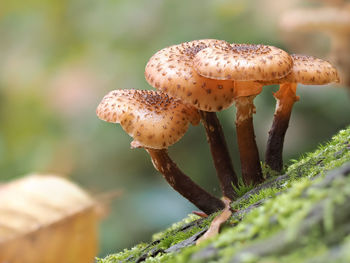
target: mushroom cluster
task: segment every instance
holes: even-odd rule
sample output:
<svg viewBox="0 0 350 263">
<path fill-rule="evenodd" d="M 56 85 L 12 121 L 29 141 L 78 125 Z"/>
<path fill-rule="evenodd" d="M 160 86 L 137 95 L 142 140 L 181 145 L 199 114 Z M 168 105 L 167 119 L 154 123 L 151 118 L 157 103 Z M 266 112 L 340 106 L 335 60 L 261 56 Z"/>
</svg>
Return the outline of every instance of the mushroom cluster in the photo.
<svg viewBox="0 0 350 263">
<path fill-rule="evenodd" d="M 114 123 L 120 123 L 123 129 L 134 139 L 131 143 L 131 148 L 144 148 L 149 154 L 155 167 L 173 188 L 204 212 L 208 214 L 224 208 L 224 203 L 200 187 L 181 171 L 168 155 L 167 148 L 181 139 L 190 124 L 197 125 L 201 121 L 204 126 L 223 196 L 232 200 L 237 197 L 233 186 L 238 186 L 240 181 L 233 167 L 222 128 L 216 113 L 235 104 L 236 108 L 236 120 L 235 120 L 243 183 L 251 185 L 255 185 L 264 181 L 262 173 L 258 148 L 256 143 L 253 122 L 253 114 L 255 113 L 254 98 L 261 93 L 263 86 L 273 84 L 280 84 L 280 90 L 273 94 L 277 101 L 273 122 L 269 135 L 265 157 L 266 164 L 276 171 L 281 171 L 283 167 L 282 157 L 283 143 L 293 104 L 300 99 L 296 94 L 297 83 L 308 85 L 320 85 L 339 81 L 337 71 L 330 63 L 313 57 L 300 55 L 291 55 L 280 49 L 272 46 L 244 44 L 231 44 L 223 40 L 205 39 L 183 43 L 165 48 L 152 55 L 145 68 L 145 77 L 148 83 L 158 90 L 113 90 L 105 96 L 97 109 L 97 114 L 100 119 Z"/>
</svg>

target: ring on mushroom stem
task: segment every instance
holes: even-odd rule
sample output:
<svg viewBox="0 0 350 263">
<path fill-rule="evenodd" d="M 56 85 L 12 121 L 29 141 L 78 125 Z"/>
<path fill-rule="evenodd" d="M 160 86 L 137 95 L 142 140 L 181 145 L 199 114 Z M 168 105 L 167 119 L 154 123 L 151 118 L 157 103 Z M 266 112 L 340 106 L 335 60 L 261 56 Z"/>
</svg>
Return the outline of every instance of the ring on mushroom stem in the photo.
<svg viewBox="0 0 350 263">
<path fill-rule="evenodd" d="M 209 79 L 201 76 L 194 71 L 192 67 L 192 60 L 197 52 L 210 46 L 217 45 L 224 45 L 229 44 L 225 41 L 209 39 L 187 42 L 162 49 L 152 56 L 146 65 L 145 74 L 146 79 L 150 85 L 176 98 L 180 99 L 185 103 L 191 105 L 199 110 L 202 123 L 205 128 L 207 137 L 217 174 L 223 194 L 231 199 L 237 197 L 232 184 L 238 186 L 238 179 L 233 167 L 222 128 L 215 112 L 220 111 L 230 106 L 234 101 L 233 97 L 234 93 L 232 81 L 225 81 Z"/>
<path fill-rule="evenodd" d="M 253 101 L 254 99 L 260 92 L 258 94 L 254 94 L 249 96 L 242 96 L 236 97 L 235 101 L 236 113 L 236 120 L 235 122 L 237 135 L 238 145 L 240 156 L 241 165 L 242 177 L 244 181 L 247 185 L 261 183 L 263 179 L 260 163 L 258 148 L 255 140 L 255 136 L 253 124 L 253 115 L 256 111 Z M 237 82 L 237 86 L 239 85 Z"/>
<path fill-rule="evenodd" d="M 263 181 L 258 149 L 256 144 L 253 123 L 253 113 L 255 113 L 255 107 L 253 103 L 254 98 L 262 91 L 262 84 L 255 81 L 262 80 L 269 80 L 282 77 L 290 72 L 292 65 L 292 60 L 288 54 L 282 50 L 272 46 L 243 44 L 229 44 L 225 45 L 220 45 L 212 46 L 202 50 L 195 55 L 194 62 L 194 69 L 201 75 L 208 78 L 234 81 L 234 91 L 235 105 L 237 110 L 236 115 L 236 123 L 237 137 L 241 163 L 243 181 L 247 184 L 257 184 Z"/>
<path fill-rule="evenodd" d="M 154 166 L 163 176 L 170 185 L 178 192 L 196 206 L 207 214 L 212 213 L 225 207 L 221 200 L 213 196 L 200 187 L 181 171 L 173 161 L 169 157 L 166 149 L 171 145 L 180 140 L 185 133 L 190 123 L 197 126 L 199 122 L 199 115 L 197 110 L 190 106 L 184 104 L 180 101 L 160 92 L 145 90 L 115 90 L 107 94 L 100 103 L 97 109 L 97 116 L 104 121 L 115 123 L 120 123 L 123 129 L 134 139 L 131 144 L 132 148 L 143 147 L 150 154 Z"/>
<path fill-rule="evenodd" d="M 272 169 L 279 172 L 283 169 L 283 147 L 286 131 L 288 127 L 292 109 L 295 102 L 299 100 L 299 96 L 296 95 L 297 82 L 306 85 L 322 85 L 334 82 L 339 82 L 339 79 L 337 71 L 329 62 L 310 56 L 291 54 L 293 61 L 293 67 L 291 72 L 283 78 L 269 81 L 262 81 L 261 84 L 265 85 L 280 84 L 280 88 L 274 95 L 277 101 L 272 125 L 269 134 L 265 156 L 265 163 Z"/>
</svg>

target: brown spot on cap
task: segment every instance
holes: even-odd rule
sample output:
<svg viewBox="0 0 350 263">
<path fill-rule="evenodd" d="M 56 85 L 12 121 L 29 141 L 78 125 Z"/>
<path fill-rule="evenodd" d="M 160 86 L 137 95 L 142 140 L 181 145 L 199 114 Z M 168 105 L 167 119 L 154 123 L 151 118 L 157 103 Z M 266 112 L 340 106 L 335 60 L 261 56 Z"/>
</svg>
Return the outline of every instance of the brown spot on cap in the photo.
<svg viewBox="0 0 350 263">
<path fill-rule="evenodd" d="M 268 80 L 275 79 L 276 74 L 281 77 L 290 72 L 292 65 L 292 60 L 288 53 L 276 47 L 263 45 L 241 44 L 228 44 L 226 45 L 215 45 L 202 50 L 195 55 L 194 62 L 194 67 L 197 73 L 205 77 L 224 80 L 229 79 L 237 81 L 245 81 Z"/>
<path fill-rule="evenodd" d="M 146 66 L 145 71 L 145 77 L 149 84 L 157 89 L 167 93 L 171 96 L 180 99 L 185 103 L 190 104 L 201 110 L 206 110 L 217 111 L 220 105 L 224 109 L 232 105 L 234 101 L 232 89 L 233 85 L 233 81 L 223 81 L 210 79 L 200 76 L 193 68 L 193 59 L 196 54 L 202 50 L 215 45 L 229 45 L 226 41 L 211 39 L 204 39 L 187 42 L 177 45 L 170 46 L 159 51 L 151 57 Z M 164 75 L 156 70 L 162 67 Z M 216 95 L 219 99 L 217 100 L 212 100 Z M 198 103 L 193 104 L 194 100 Z M 206 92 L 210 90 L 213 92 Z"/>
<path fill-rule="evenodd" d="M 116 90 L 110 92 L 103 98 L 96 111 L 99 118 L 105 121 L 115 123 L 120 123 L 122 127 L 134 140 L 131 145 L 133 147 L 145 147 L 157 149 L 161 149 L 166 148 L 178 141 L 183 136 L 187 129 L 189 124 L 198 125 L 200 118 L 197 110 L 191 106 L 183 104 L 180 100 L 170 97 L 166 94 L 158 91 L 142 90 Z"/>
<path fill-rule="evenodd" d="M 310 56 L 295 54 L 291 54 L 294 64 L 291 72 L 286 76 L 282 78 L 270 81 L 260 82 L 265 85 L 279 84 L 284 83 L 300 83 L 306 85 L 320 85 L 327 84 L 335 82 L 339 82 L 339 78 L 338 73 L 335 67 L 327 61 Z"/>
</svg>

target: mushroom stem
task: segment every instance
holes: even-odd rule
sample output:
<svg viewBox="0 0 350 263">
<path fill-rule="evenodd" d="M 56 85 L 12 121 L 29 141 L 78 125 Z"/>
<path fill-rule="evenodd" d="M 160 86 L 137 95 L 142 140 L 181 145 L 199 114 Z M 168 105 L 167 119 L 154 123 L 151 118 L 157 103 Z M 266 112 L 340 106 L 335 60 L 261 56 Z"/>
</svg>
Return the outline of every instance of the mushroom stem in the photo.
<svg viewBox="0 0 350 263">
<path fill-rule="evenodd" d="M 288 127 L 292 109 L 295 102 L 299 100 L 299 96 L 296 96 L 296 91 L 297 83 L 283 83 L 285 84 L 280 84 L 280 88 L 274 95 L 277 101 L 272 125 L 269 134 L 265 156 L 265 161 L 268 166 L 273 170 L 280 172 L 283 168 L 283 159 L 282 154 L 285 135 Z"/>
<path fill-rule="evenodd" d="M 255 138 L 253 123 L 253 113 L 255 113 L 255 107 L 253 102 L 255 95 L 238 97 L 235 99 L 236 113 L 236 127 L 238 144 L 240 156 L 242 175 L 243 180 L 246 185 L 255 185 L 259 183 L 263 182 L 263 179 L 258 150 Z"/>
<path fill-rule="evenodd" d="M 199 186 L 194 182 L 178 168 L 176 164 L 170 158 L 166 149 L 157 149 L 145 148 L 150 155 L 154 166 L 163 176 L 166 180 L 172 187 L 175 190 L 192 203 L 208 215 L 224 208 L 224 203 L 219 199 L 215 197 L 209 193 Z"/>
<path fill-rule="evenodd" d="M 210 148 L 217 174 L 224 197 L 225 196 L 233 200 L 237 197 L 237 196 L 234 190 L 233 185 L 238 186 L 238 178 L 234 170 L 228 149 L 227 145 L 221 125 L 217 116 L 215 112 L 199 111 L 204 128 L 205 126 L 207 140 L 210 146 Z"/>
</svg>

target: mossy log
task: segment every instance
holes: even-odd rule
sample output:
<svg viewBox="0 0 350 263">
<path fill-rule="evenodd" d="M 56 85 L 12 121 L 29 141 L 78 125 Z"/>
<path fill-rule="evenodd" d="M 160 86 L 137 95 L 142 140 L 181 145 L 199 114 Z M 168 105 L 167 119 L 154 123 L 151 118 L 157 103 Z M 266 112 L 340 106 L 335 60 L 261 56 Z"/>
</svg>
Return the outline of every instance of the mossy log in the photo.
<svg viewBox="0 0 350 263">
<path fill-rule="evenodd" d="M 340 203 L 334 202 L 334 196 L 329 197 L 315 203 L 304 219 L 292 231 L 289 229 L 283 229 L 267 238 L 263 238 L 243 249 L 234 255 L 230 262 L 235 263 L 246 262 L 247 257 L 254 259 L 260 259 L 271 256 L 276 257 L 291 253 L 301 247 L 307 245 L 305 241 L 310 236 L 316 234 L 323 242 L 329 246 L 336 244 L 350 234 L 350 195 L 347 195 Z M 320 189 L 325 189 L 333 187 L 338 189 L 341 192 L 345 190 L 343 182 L 350 182 L 350 178 L 344 179 L 350 176 L 350 162 L 341 168 L 331 172 L 320 182 L 307 189 L 301 194 L 307 196 L 309 191 Z M 217 258 L 220 250 L 210 246 L 192 255 L 192 260 L 200 259 L 201 261 L 210 260 Z M 334 203 L 334 207 L 329 211 L 329 205 Z M 272 225 L 275 218 L 271 218 Z M 330 218 L 331 223 L 326 221 Z M 348 185 L 345 186 L 349 189 Z"/>
<path fill-rule="evenodd" d="M 98 260 L 98 263 L 137 262 L 196 262 L 238 262 L 261 263 L 274 262 L 289 263 L 350 262 L 350 207 L 350 127 L 341 131 L 328 143 L 311 153 L 306 154 L 287 168 L 285 174 L 276 177 L 272 177 L 266 182 L 245 193 L 233 203 L 232 208 L 238 209 L 218 236 L 195 247 L 195 240 L 203 234 L 216 214 L 212 215 L 208 218 L 199 219 L 192 215 L 162 232 L 154 235 L 154 242 L 147 244 L 140 244 L 131 249 Z M 267 176 L 271 171 L 264 171 Z"/>
</svg>

